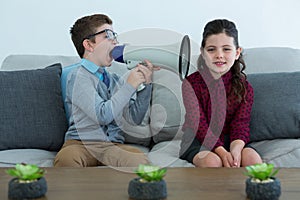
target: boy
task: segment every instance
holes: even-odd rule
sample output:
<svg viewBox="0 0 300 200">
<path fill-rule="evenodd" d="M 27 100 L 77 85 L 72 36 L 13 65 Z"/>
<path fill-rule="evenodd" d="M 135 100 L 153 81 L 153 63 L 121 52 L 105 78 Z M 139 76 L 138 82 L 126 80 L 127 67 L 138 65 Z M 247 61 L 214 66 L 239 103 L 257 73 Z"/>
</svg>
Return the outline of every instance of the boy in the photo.
<svg viewBox="0 0 300 200">
<path fill-rule="evenodd" d="M 112 21 L 108 16 L 101 14 L 96 14 L 78 19 L 70 30 L 73 42 L 80 57 L 82 58 L 80 63 L 67 74 L 66 81 L 66 93 L 64 99 L 65 102 L 69 127 L 66 133 L 64 145 L 57 155 L 54 162 L 54 166 L 59 167 L 67 166 L 72 167 L 84 167 L 106 165 L 117 167 L 136 167 L 140 164 L 146 164 L 149 162 L 146 155 L 137 148 L 124 144 L 124 137 L 120 125 L 123 117 L 128 123 L 140 125 L 149 106 L 152 87 L 151 82 L 153 66 L 149 61 L 145 60 L 147 67 L 140 64 L 130 72 L 126 81 L 117 75 L 106 72 L 105 67 L 109 67 L 113 60 L 111 56 L 111 52 L 117 43 L 117 36 L 112 27 Z M 142 91 L 136 92 L 136 90 L 141 83 L 144 83 L 146 87 Z"/>
</svg>

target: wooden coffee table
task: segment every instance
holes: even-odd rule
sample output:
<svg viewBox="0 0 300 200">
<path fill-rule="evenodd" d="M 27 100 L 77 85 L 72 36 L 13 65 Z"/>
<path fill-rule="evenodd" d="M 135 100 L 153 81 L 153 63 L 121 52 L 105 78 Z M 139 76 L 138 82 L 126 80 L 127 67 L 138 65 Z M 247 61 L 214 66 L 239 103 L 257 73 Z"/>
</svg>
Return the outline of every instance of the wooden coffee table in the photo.
<svg viewBox="0 0 300 200">
<path fill-rule="evenodd" d="M 127 189 L 129 181 L 137 175 L 123 171 L 127 169 L 118 170 L 110 168 L 46 168 L 47 172 L 45 176 L 48 184 L 48 190 L 45 197 L 39 199 L 48 200 L 87 200 L 112 199 L 116 200 L 129 199 Z M 244 168 L 235 169 L 221 168 L 169 168 L 165 180 L 167 183 L 168 195 L 167 200 L 181 200 L 185 199 L 192 200 L 201 199 L 208 200 L 212 199 L 237 200 L 246 199 L 245 190 L 245 181 L 247 177 L 243 174 Z M 300 198 L 300 169 L 281 169 L 277 176 L 281 182 L 282 192 L 281 199 L 295 200 Z M 7 199 L 8 183 L 11 177 L 5 173 L 5 168 L 0 168 L 0 199 L 3 200 Z"/>
</svg>

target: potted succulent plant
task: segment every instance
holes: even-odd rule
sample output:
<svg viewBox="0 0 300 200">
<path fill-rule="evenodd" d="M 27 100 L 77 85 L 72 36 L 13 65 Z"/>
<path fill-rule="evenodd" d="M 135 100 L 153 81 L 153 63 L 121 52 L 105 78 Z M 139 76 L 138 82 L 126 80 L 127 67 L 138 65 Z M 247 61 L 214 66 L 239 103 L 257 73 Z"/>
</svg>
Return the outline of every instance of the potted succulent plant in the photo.
<svg viewBox="0 0 300 200">
<path fill-rule="evenodd" d="M 131 199 L 142 200 L 152 200 L 165 199 L 167 196 L 167 190 L 166 183 L 163 179 L 166 173 L 167 169 L 165 168 L 161 168 L 157 166 L 147 165 L 139 165 L 138 169 L 134 172 L 140 177 L 132 179 L 129 184 L 128 191 L 129 196 Z"/>
<path fill-rule="evenodd" d="M 275 200 L 279 199 L 279 198 L 281 194 L 281 187 L 279 179 L 274 176 L 278 173 L 278 169 L 274 171 L 274 165 L 272 164 L 263 163 L 261 164 L 257 164 L 249 166 L 246 167 L 247 172 L 245 174 L 250 177 L 246 180 L 246 191 L 247 197 L 251 200 L 271 200 L 269 199 Z"/>
<path fill-rule="evenodd" d="M 31 199 L 38 198 L 44 196 L 47 191 L 47 184 L 45 178 L 43 177 L 46 171 L 42 169 L 35 165 L 26 164 L 22 163 L 23 164 L 16 164 L 15 169 L 10 169 L 6 170 L 6 173 L 14 177 L 16 177 L 9 181 L 8 195 L 9 199 Z"/>
</svg>

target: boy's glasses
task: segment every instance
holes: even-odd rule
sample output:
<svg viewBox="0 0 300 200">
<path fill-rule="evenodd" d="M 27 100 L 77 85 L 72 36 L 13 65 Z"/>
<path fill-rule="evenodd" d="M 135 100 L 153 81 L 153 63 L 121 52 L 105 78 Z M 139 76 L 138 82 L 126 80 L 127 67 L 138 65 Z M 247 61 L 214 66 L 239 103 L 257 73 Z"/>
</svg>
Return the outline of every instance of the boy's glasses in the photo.
<svg viewBox="0 0 300 200">
<path fill-rule="evenodd" d="M 85 38 L 85 39 L 89 39 L 96 36 L 97 35 L 101 34 L 105 32 L 106 34 L 106 38 L 109 40 L 114 40 L 118 42 L 117 39 L 117 33 L 112 31 L 113 30 L 108 29 L 104 29 L 104 30 L 98 32 L 90 35 Z"/>
</svg>

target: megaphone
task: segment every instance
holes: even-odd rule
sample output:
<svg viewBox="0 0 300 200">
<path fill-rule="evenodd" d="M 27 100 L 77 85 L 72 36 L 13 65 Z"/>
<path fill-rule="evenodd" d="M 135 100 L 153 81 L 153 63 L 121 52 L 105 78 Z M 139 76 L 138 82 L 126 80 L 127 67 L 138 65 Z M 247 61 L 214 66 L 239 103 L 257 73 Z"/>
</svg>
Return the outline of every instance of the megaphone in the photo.
<svg viewBox="0 0 300 200">
<path fill-rule="evenodd" d="M 111 54 L 114 60 L 121 63 L 125 63 L 128 69 L 131 69 L 141 62 L 146 59 L 150 61 L 154 65 L 170 70 L 178 74 L 182 81 L 188 74 L 190 64 L 191 50 L 190 41 L 189 36 L 185 35 L 180 42 L 168 45 L 164 45 L 158 46 L 160 45 L 152 46 L 151 45 L 145 46 L 138 46 L 127 44 L 129 45 L 118 45 L 113 49 Z"/>
</svg>

